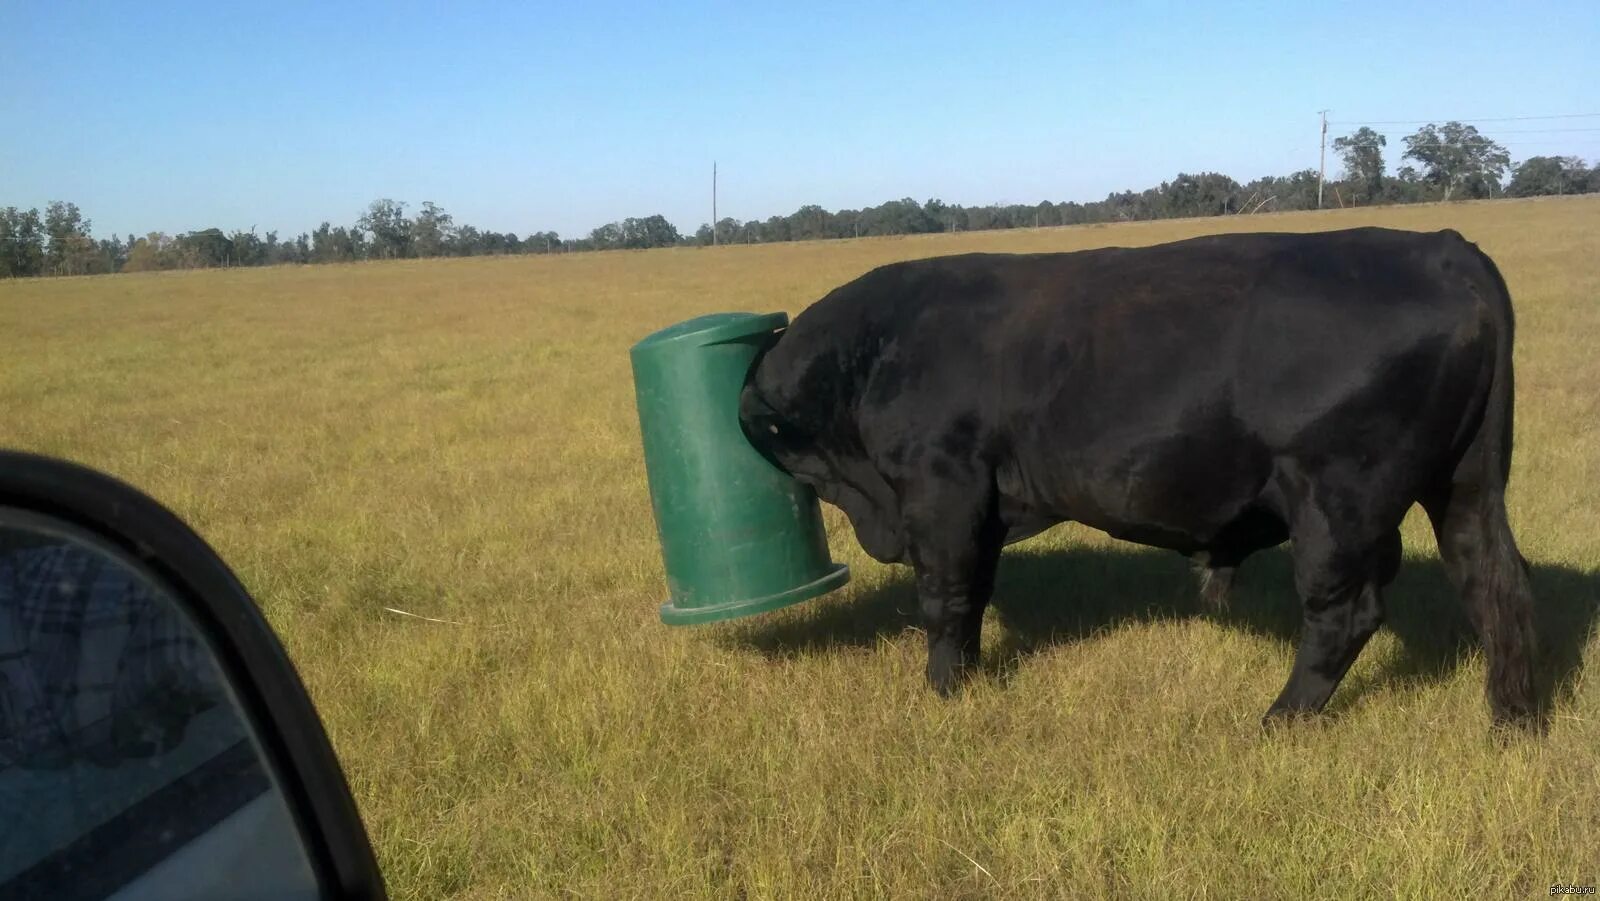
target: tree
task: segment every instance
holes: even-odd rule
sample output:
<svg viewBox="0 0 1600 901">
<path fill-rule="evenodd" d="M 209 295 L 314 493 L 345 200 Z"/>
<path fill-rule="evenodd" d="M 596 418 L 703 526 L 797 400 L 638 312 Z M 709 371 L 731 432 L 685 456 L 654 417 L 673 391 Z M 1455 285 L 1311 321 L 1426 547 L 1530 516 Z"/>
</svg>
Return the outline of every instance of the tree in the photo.
<svg viewBox="0 0 1600 901">
<path fill-rule="evenodd" d="M 1506 192 L 1512 196 L 1520 197 L 1582 193 L 1588 189 L 1589 172 L 1580 158 L 1535 156 L 1516 167 Z"/>
<path fill-rule="evenodd" d="M 596 249 L 614 249 L 618 248 L 641 249 L 674 246 L 681 240 L 677 229 L 663 216 L 656 214 L 642 219 L 630 217 L 619 223 L 612 223 L 595 229 L 591 232 L 590 239 Z"/>
<path fill-rule="evenodd" d="M 623 231 L 620 224 L 613 222 L 593 229 L 589 235 L 588 240 L 595 250 L 617 249 L 623 246 Z"/>
<path fill-rule="evenodd" d="M 145 237 L 130 241 L 127 258 L 122 271 L 129 272 L 153 271 L 175 267 L 175 262 L 171 256 L 171 240 L 164 233 L 152 232 Z"/>
<path fill-rule="evenodd" d="M 1393 177 L 1386 180 L 1384 198 L 1387 203 L 1408 203 L 1423 202 L 1431 198 L 1428 184 L 1414 166 L 1406 165 L 1398 168 Z"/>
<path fill-rule="evenodd" d="M 918 234 L 942 231 L 944 226 L 927 214 L 923 205 L 909 197 L 896 201 L 891 201 L 882 205 L 884 218 L 895 234 Z"/>
<path fill-rule="evenodd" d="M 498 255 L 509 253 L 515 253 L 519 247 L 518 237 L 513 233 L 502 234 L 492 231 L 485 231 L 479 236 L 477 252 L 481 254 Z"/>
<path fill-rule="evenodd" d="M 128 247 L 123 242 L 120 237 L 113 235 L 112 239 L 103 239 L 98 242 L 101 256 L 104 258 L 105 272 L 120 272 L 126 261 Z"/>
<path fill-rule="evenodd" d="M 371 235 L 371 254 L 378 259 L 391 259 L 404 258 L 412 255 L 412 224 L 404 215 L 405 203 L 387 199 L 372 201 L 367 211 L 357 222 L 357 229 Z"/>
<path fill-rule="evenodd" d="M 785 217 L 777 215 L 772 215 L 760 226 L 761 241 L 784 242 L 792 240 L 790 232 L 790 221 Z"/>
<path fill-rule="evenodd" d="M 334 227 L 325 221 L 313 232 L 280 242 L 276 232 L 198 230 L 174 239 L 160 233 L 96 241 L 89 236 L 90 224 L 73 203 L 49 203 L 46 216 L 10 207 L 0 210 L 0 277 L 239 265 L 340 262 L 420 256 L 541 253 L 724 243 L 750 243 L 1080 224 L 1307 209 L 1317 206 L 1318 172 L 1303 170 L 1286 175 L 1266 175 L 1243 186 L 1220 172 L 1180 173 L 1171 181 L 1140 191 L 1120 191 L 1094 202 L 1001 203 L 967 207 L 933 198 L 921 203 L 907 197 L 864 208 L 830 211 L 813 203 L 764 220 L 724 218 L 684 236 L 661 214 L 606 223 L 582 238 L 564 240 L 554 232 L 536 232 L 525 238 L 456 224 L 452 216 L 432 201 L 424 202 L 414 220 L 406 216 L 406 203 L 385 199 L 373 201 L 352 227 Z M 1404 139 L 1406 164 L 1386 176 L 1384 158 L 1386 138 L 1366 126 L 1333 142 L 1346 167 L 1342 195 L 1370 202 L 1408 203 L 1439 198 L 1494 196 L 1509 174 L 1507 190 L 1513 197 L 1600 191 L 1600 163 L 1589 169 L 1576 157 L 1533 157 L 1512 168 L 1505 149 L 1459 121 L 1428 125 Z"/>
<path fill-rule="evenodd" d="M 1181 173 L 1170 184 L 1165 183 L 1160 187 L 1165 215 L 1176 217 L 1209 216 L 1226 214 L 1237 210 L 1241 202 L 1239 196 L 1240 187 L 1231 177 L 1211 172 L 1204 172 L 1197 175 Z"/>
<path fill-rule="evenodd" d="M 253 225 L 250 231 L 235 230 L 230 238 L 232 256 L 231 265 L 242 266 L 258 266 L 266 263 L 268 256 L 268 243 L 256 234 Z M 269 233 L 272 243 L 276 243 L 276 232 Z"/>
<path fill-rule="evenodd" d="M 43 273 L 45 264 L 45 229 L 37 209 L 33 209 L 23 212 L 14 207 L 8 207 L 0 211 L 0 277 L 26 277 L 37 276 Z"/>
<path fill-rule="evenodd" d="M 1346 180 L 1371 203 L 1383 195 L 1384 164 L 1382 150 L 1386 145 L 1386 137 L 1365 126 L 1352 135 L 1335 138 L 1334 149 L 1343 158 Z"/>
<path fill-rule="evenodd" d="M 297 239 L 286 239 L 280 241 L 276 231 L 269 231 L 263 244 L 263 253 L 258 265 L 301 264 L 309 259 L 309 249 L 306 235 L 302 234 Z"/>
<path fill-rule="evenodd" d="M 1060 224 L 1065 225 L 1083 224 L 1088 221 L 1089 211 L 1085 205 L 1077 202 L 1068 201 L 1056 205 L 1056 214 Z"/>
<path fill-rule="evenodd" d="M 436 257 L 446 252 L 453 230 L 453 217 L 430 201 L 425 201 L 415 219 L 411 224 L 411 239 L 416 255 L 420 257 Z"/>
<path fill-rule="evenodd" d="M 852 238 L 859 235 L 861 211 L 850 209 L 843 209 L 834 214 L 832 218 L 832 227 L 834 236 L 841 238 Z M 725 242 L 732 243 L 737 240 L 735 233 L 738 227 L 737 223 L 730 219 L 724 219 L 723 223 L 730 223 L 733 231 L 729 231 L 726 225 L 722 227 Z"/>
<path fill-rule="evenodd" d="M 715 226 L 719 242 L 724 244 L 739 243 L 743 238 L 743 227 L 739 221 L 731 217 L 724 217 Z"/>
<path fill-rule="evenodd" d="M 1105 212 L 1103 221 L 1139 220 L 1156 218 L 1165 205 L 1159 189 L 1153 188 L 1137 194 L 1131 191 L 1109 194 L 1103 204 Z"/>
<path fill-rule="evenodd" d="M 1403 140 L 1408 148 L 1403 157 L 1416 160 L 1424 166 L 1423 181 L 1443 189 L 1443 199 L 1447 201 L 1457 192 L 1474 197 L 1490 196 L 1500 189 L 1500 181 L 1509 166 L 1509 155 L 1502 146 L 1479 134 L 1476 127 L 1452 121 L 1439 126 L 1430 123 Z"/>
<path fill-rule="evenodd" d="M 211 228 L 183 235 L 178 241 L 186 258 L 184 263 L 185 267 L 219 267 L 242 264 L 235 256 L 234 243 L 218 228 Z"/>
<path fill-rule="evenodd" d="M 325 221 L 311 234 L 310 261 L 321 263 L 334 262 L 349 262 L 364 258 L 365 247 L 359 231 L 354 231 L 341 227 L 335 228 Z"/>
<path fill-rule="evenodd" d="M 523 253 L 558 253 L 562 251 L 563 243 L 559 235 L 553 231 L 536 232 L 523 240 Z"/>
<path fill-rule="evenodd" d="M 680 243 L 680 234 L 674 225 L 663 216 L 658 213 L 645 218 L 643 225 L 646 234 L 647 246 L 652 247 L 668 247 Z"/>
<path fill-rule="evenodd" d="M 669 247 L 679 243 L 680 236 L 676 228 L 663 215 L 655 214 L 639 220 L 629 220 L 637 231 L 637 237 L 632 246 L 640 246 L 646 248 Z"/>
<path fill-rule="evenodd" d="M 829 226 L 830 214 L 819 205 L 812 204 L 803 206 L 788 217 L 787 229 L 793 240 L 813 240 L 829 237 Z"/>
<path fill-rule="evenodd" d="M 90 237 L 90 222 L 84 219 L 75 204 L 55 201 L 47 205 L 44 228 L 49 242 L 45 252 L 45 268 L 48 273 L 58 275 L 86 274 L 99 250 Z"/>
</svg>

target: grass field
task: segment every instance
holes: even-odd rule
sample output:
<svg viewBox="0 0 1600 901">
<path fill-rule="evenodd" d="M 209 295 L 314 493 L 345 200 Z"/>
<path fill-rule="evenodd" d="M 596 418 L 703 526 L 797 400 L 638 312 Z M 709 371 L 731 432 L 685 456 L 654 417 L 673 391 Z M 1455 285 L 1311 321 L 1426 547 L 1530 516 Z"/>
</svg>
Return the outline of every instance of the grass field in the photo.
<svg viewBox="0 0 1600 901">
<path fill-rule="evenodd" d="M 130 480 L 182 514 L 232 563 L 280 633 L 319 706 L 356 796 L 396 898 L 754 898 L 1547 896 L 1552 882 L 1600 883 L 1600 271 L 1600 198 L 1466 204 L 824 243 L 0 282 L 0 445 L 68 456 Z M 1282 550 L 1247 563 L 1229 614 L 1202 615 L 1183 559 L 1061 527 L 1008 551 L 985 639 L 986 668 L 958 698 L 942 702 L 926 689 L 908 571 L 865 558 L 839 511 L 825 509 L 834 555 L 856 573 L 847 590 L 782 612 L 710 627 L 667 629 L 656 620 L 664 589 L 639 446 L 627 349 L 651 330 L 707 311 L 801 309 L 834 286 L 889 260 L 977 250 L 1036 251 L 1147 244 L 1220 230 L 1320 230 L 1364 224 L 1461 231 L 1498 260 L 1518 308 L 1516 453 L 1510 495 L 1512 523 L 1534 570 L 1548 674 L 1562 686 L 1548 738 L 1498 747 L 1489 737 L 1482 662 L 1442 575 L 1425 521 L 1415 512 L 1405 527 L 1407 566 L 1387 596 L 1392 621 L 1369 645 L 1322 720 L 1266 735 L 1258 720 L 1288 674 L 1299 615 Z M 433 623 L 383 612 L 386 606 L 459 623 Z"/>
</svg>

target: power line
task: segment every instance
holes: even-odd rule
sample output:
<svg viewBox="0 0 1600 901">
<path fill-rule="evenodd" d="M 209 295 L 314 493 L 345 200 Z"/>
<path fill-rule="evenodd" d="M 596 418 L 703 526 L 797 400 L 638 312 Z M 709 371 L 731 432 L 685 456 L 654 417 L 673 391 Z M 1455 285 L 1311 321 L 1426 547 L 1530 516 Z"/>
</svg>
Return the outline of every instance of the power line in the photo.
<svg viewBox="0 0 1600 901">
<path fill-rule="evenodd" d="M 1333 125 L 1391 125 L 1428 124 L 1451 121 L 1464 123 L 1483 122 L 1502 122 L 1571 119 L 1600 118 L 1600 113 L 1583 113 L 1581 114 L 1565 114 L 1537 116 L 1489 117 L 1468 118 L 1462 117 L 1438 117 L 1427 119 L 1362 121 L 1352 120 L 1329 122 Z"/>
<path fill-rule="evenodd" d="M 1535 145 L 1548 146 L 1559 142 L 1564 146 L 1578 146 L 1582 147 L 1595 146 L 1592 141 L 1579 142 L 1575 144 L 1568 144 L 1557 139 L 1502 142 L 1496 141 L 1490 142 L 1502 146 L 1526 146 Z M 1406 144 L 1405 147 L 1429 147 L 1460 146 L 1444 142 L 1427 142 L 1429 143 Z"/>
<path fill-rule="evenodd" d="M 1584 127 L 1586 128 L 1530 129 L 1518 129 L 1502 130 L 1495 132 L 1498 134 L 1534 134 L 1559 133 L 1600 132 L 1600 127 Z"/>
</svg>

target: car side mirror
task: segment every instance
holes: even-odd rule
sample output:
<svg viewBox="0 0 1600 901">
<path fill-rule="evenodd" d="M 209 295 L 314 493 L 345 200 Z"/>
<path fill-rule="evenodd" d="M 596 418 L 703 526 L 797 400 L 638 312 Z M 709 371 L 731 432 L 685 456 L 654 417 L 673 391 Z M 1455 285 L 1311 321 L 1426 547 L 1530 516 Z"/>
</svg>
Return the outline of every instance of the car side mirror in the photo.
<svg viewBox="0 0 1600 901">
<path fill-rule="evenodd" d="M 133 487 L 91 469 L 47 457 L 0 450 L 0 898 L 234 899 L 385 898 L 384 886 L 351 794 L 315 710 L 282 647 L 244 588 L 218 555 L 178 517 Z"/>
</svg>

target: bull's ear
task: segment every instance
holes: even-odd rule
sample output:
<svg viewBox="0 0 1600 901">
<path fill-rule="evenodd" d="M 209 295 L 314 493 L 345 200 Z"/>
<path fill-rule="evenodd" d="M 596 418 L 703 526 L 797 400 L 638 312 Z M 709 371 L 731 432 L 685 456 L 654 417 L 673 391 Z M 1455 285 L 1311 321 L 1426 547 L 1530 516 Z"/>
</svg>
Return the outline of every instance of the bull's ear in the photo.
<svg viewBox="0 0 1600 901">
<path fill-rule="evenodd" d="M 775 456 L 774 451 L 781 443 L 780 417 L 760 393 L 753 382 L 747 382 L 741 393 L 739 408 L 740 427 L 750 445 L 778 470 L 788 471 Z"/>
<path fill-rule="evenodd" d="M 747 381 L 741 391 L 738 408 L 738 415 L 741 427 L 745 432 L 747 437 L 754 441 L 766 420 L 774 417 L 775 413 L 756 388 L 752 381 Z"/>
</svg>

